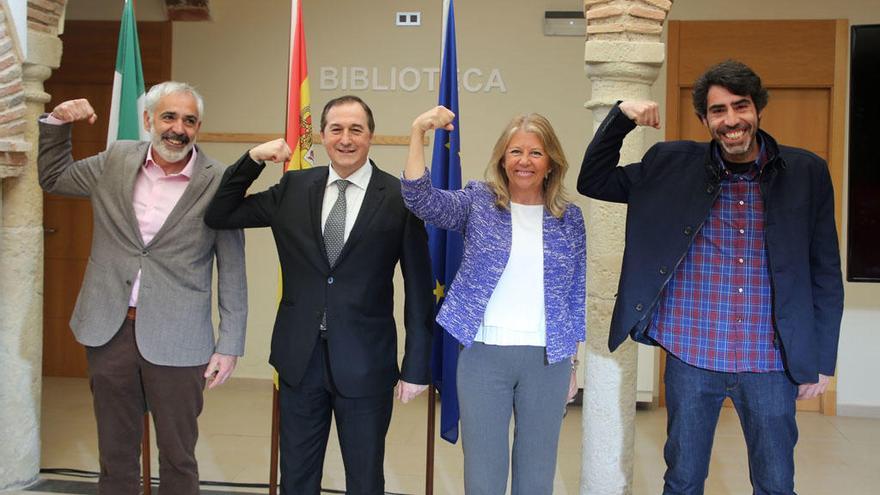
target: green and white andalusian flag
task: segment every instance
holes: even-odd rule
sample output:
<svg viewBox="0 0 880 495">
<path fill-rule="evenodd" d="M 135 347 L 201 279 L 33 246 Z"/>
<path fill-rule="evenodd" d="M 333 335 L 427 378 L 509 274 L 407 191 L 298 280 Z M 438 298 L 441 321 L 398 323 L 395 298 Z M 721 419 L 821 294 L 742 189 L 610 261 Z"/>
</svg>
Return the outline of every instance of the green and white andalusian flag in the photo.
<svg viewBox="0 0 880 495">
<path fill-rule="evenodd" d="M 107 145 L 119 139 L 138 140 L 149 140 L 149 135 L 143 127 L 143 120 L 145 89 L 136 24 L 131 0 L 125 0 L 123 10 L 119 36 L 109 121 Z"/>
</svg>

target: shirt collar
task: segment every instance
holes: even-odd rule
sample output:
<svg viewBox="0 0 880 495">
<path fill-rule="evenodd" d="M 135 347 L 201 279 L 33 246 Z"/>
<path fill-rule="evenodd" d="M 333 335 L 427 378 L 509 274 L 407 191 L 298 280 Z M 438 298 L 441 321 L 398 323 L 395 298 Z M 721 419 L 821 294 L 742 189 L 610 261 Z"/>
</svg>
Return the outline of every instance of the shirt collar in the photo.
<svg viewBox="0 0 880 495">
<path fill-rule="evenodd" d="M 345 179 L 359 188 L 366 191 L 372 172 L 372 168 L 369 159 L 363 163 L 358 169 L 347 177 Z M 326 186 L 328 186 L 341 178 L 332 166 L 328 166 L 329 172 Z"/>
<path fill-rule="evenodd" d="M 184 168 L 179 173 L 169 175 L 172 176 L 184 176 L 189 180 L 192 176 L 194 165 L 198 154 L 197 149 L 194 145 L 190 157 L 190 158 Z M 143 168 L 148 170 L 152 167 L 156 167 L 160 168 L 153 158 L 153 147 L 150 143 Z"/>
</svg>

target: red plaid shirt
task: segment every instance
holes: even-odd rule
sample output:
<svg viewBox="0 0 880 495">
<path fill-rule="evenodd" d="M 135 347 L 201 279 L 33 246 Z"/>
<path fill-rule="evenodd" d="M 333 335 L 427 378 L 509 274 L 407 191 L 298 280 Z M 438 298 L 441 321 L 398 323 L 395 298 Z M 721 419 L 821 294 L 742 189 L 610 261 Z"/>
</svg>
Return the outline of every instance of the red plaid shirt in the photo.
<svg viewBox="0 0 880 495">
<path fill-rule="evenodd" d="M 721 164 L 720 193 L 686 255 L 673 275 L 660 298 L 659 306 L 647 334 L 681 360 L 695 367 L 722 372 L 758 372 L 779 371 L 784 369 L 781 351 L 776 340 L 772 317 L 772 293 L 765 246 L 763 204 L 759 183 L 760 171 L 768 159 L 762 146 L 758 160 L 743 174 L 735 174 L 726 168 L 720 156 L 715 157 Z"/>
</svg>

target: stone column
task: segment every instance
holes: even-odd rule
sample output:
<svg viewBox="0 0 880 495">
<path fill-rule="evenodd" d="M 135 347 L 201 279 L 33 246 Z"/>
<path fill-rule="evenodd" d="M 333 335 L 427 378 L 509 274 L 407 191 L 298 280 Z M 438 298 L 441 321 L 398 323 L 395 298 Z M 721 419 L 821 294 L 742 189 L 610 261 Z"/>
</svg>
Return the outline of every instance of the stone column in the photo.
<svg viewBox="0 0 880 495">
<path fill-rule="evenodd" d="M 14 176 L 2 179 L 2 222 L 0 226 L 0 350 L 0 482 L 0 491 L 22 488 L 37 480 L 40 466 L 40 407 L 42 376 L 43 250 L 42 192 L 39 187 L 36 174 L 37 138 L 36 120 L 50 96 L 43 91 L 43 82 L 60 63 L 61 43 L 57 36 L 59 21 L 67 0 L 35 0 L 28 3 L 28 51 L 23 64 L 19 61 L 0 72 L 0 88 L 9 83 L 4 78 L 7 69 L 16 75 L 24 96 L 17 122 L 0 119 L 0 148 L 12 135 L 23 134 L 23 142 L 29 143 L 26 159 Z"/>
<path fill-rule="evenodd" d="M 623 253 L 626 205 L 590 200 L 588 227 L 588 340 L 585 356 L 585 382 L 583 408 L 583 450 L 580 494 L 627 495 L 632 493 L 637 357 L 635 342 L 628 340 L 612 354 L 608 351 L 608 335 Z M 585 71 L 592 84 L 592 99 L 584 105 L 593 111 L 595 130 L 616 101 L 626 99 L 651 99 L 650 89 L 664 60 L 665 48 L 660 39 L 662 24 L 672 4 L 671 0 L 584 0 L 587 29 L 585 48 Z M 639 160 L 644 152 L 643 128 L 637 128 L 625 139 L 621 154 L 622 165 Z"/>
</svg>

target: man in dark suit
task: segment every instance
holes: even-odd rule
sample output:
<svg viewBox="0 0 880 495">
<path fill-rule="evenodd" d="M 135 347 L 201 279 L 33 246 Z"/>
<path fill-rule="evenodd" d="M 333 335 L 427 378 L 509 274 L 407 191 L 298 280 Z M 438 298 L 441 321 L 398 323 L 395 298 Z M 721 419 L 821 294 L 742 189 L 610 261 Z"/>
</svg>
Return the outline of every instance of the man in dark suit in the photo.
<svg viewBox="0 0 880 495">
<path fill-rule="evenodd" d="M 334 414 L 346 473 L 346 493 L 378 495 L 384 493 L 384 438 L 390 422 L 394 394 L 405 403 L 427 388 L 433 302 L 427 237 L 423 224 L 403 206 L 398 179 L 378 169 L 367 157 L 375 125 L 370 108 L 358 97 L 344 96 L 328 102 L 321 115 L 321 136 L 332 165 L 285 173 L 278 184 L 262 192 L 246 196 L 246 191 L 264 168 L 263 161 L 286 161 L 291 151 L 282 139 L 256 146 L 228 169 L 204 221 L 213 228 L 272 227 L 282 271 L 283 291 L 273 331 L 270 361 L 280 376 L 282 494 L 318 494 L 331 419 Z M 394 304 L 393 275 L 399 261 L 405 284 L 405 353 L 400 370 L 397 363 L 397 328 L 392 314 Z"/>
</svg>

